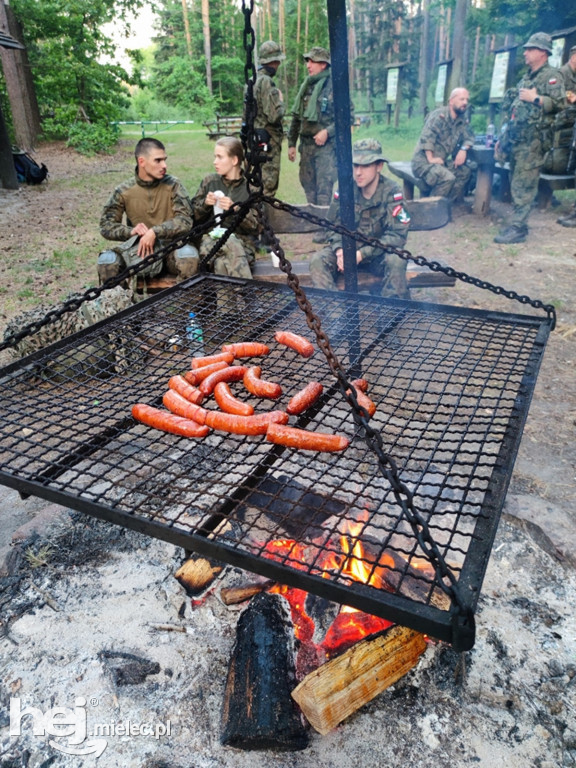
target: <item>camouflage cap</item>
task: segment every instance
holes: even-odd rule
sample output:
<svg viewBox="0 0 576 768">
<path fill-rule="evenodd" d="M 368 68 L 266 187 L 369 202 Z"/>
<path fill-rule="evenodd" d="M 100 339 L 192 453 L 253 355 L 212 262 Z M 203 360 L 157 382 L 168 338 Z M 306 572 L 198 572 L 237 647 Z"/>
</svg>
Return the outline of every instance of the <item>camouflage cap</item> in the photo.
<svg viewBox="0 0 576 768">
<path fill-rule="evenodd" d="M 529 48 L 535 48 L 546 51 L 550 54 L 552 53 L 552 40 L 551 36 L 543 32 L 538 32 L 533 34 L 523 46 L 524 49 Z"/>
<path fill-rule="evenodd" d="M 320 46 L 316 46 L 311 48 L 308 52 L 304 53 L 303 56 L 305 60 L 310 60 L 314 62 L 331 64 L 330 54 L 328 50 Z"/>
<path fill-rule="evenodd" d="M 575 45 L 571 47 L 569 51 L 569 56 L 570 56 L 575 53 L 576 53 L 576 45 Z"/>
<path fill-rule="evenodd" d="M 260 64 L 268 64 L 275 61 L 282 61 L 286 58 L 279 44 L 271 40 L 261 43 L 258 56 Z"/>
<path fill-rule="evenodd" d="M 355 141 L 352 148 L 352 162 L 356 165 L 369 165 L 378 162 L 385 162 L 386 158 L 383 156 L 382 149 L 380 142 L 375 139 L 368 138 Z"/>
</svg>

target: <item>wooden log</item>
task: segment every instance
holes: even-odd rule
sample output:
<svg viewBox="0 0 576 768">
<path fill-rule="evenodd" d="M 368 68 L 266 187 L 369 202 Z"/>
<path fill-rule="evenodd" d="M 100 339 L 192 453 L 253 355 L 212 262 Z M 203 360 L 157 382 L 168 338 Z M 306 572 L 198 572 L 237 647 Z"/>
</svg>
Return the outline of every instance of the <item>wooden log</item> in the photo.
<svg viewBox="0 0 576 768">
<path fill-rule="evenodd" d="M 299 705 L 308 721 L 320 734 L 325 735 L 343 720 L 399 679 L 414 667 L 427 646 L 423 635 L 413 630 L 395 625 L 383 635 L 361 641 L 341 655 L 325 664 L 304 678 L 291 694 Z"/>
<path fill-rule="evenodd" d="M 249 599 L 271 587 L 275 583 L 271 580 L 267 580 L 262 582 L 253 582 L 233 587 L 225 587 L 220 590 L 220 597 L 223 603 L 228 606 L 232 605 L 236 605 Z"/>
<path fill-rule="evenodd" d="M 217 576 L 221 573 L 224 567 L 220 562 L 201 557 L 194 556 L 184 562 L 176 572 L 175 577 L 184 588 L 189 596 L 196 597 L 209 587 Z"/>
<path fill-rule="evenodd" d="M 290 694 L 296 681 L 294 663 L 294 635 L 287 601 L 279 595 L 262 593 L 255 596 L 238 620 L 236 640 L 230 661 L 223 705 L 221 729 L 221 742 L 225 745 L 247 750 L 256 749 L 267 749 L 275 751 L 291 751 L 305 748 L 308 743 L 308 736 L 300 713 Z"/>
</svg>

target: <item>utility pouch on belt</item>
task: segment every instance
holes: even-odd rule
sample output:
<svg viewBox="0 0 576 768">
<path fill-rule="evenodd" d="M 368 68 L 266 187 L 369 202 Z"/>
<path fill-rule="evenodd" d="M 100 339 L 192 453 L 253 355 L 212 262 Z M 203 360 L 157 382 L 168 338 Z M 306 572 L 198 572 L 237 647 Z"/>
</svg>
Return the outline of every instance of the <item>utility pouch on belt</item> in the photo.
<svg viewBox="0 0 576 768">
<path fill-rule="evenodd" d="M 140 262 L 141 258 L 138 254 L 139 235 L 134 235 L 126 241 L 112 247 L 112 248 L 123 260 L 127 266 L 131 266 Z M 163 259 L 158 260 L 138 274 L 139 276 L 146 277 L 155 277 L 161 273 L 163 266 Z M 156 240 L 156 248 L 160 247 L 160 241 Z"/>
</svg>

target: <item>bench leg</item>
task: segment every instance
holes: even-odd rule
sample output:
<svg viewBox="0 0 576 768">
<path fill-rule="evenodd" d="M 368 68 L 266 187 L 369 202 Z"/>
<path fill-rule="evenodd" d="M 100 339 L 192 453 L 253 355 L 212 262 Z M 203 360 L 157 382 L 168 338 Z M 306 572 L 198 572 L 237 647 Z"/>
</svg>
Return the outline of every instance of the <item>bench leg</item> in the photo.
<svg viewBox="0 0 576 768">
<path fill-rule="evenodd" d="M 414 183 L 405 179 L 403 182 L 403 195 L 405 200 L 414 200 Z"/>
<path fill-rule="evenodd" d="M 553 195 L 553 191 L 551 187 L 547 182 L 540 179 L 538 186 L 537 201 L 537 205 L 540 210 L 545 210 L 550 206 L 552 199 Z"/>
</svg>

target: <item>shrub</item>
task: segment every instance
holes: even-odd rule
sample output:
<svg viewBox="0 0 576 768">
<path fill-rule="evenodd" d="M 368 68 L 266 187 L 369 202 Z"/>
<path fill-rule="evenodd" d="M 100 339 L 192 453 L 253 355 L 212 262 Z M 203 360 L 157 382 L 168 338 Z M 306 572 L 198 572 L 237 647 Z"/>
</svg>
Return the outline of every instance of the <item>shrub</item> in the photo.
<svg viewBox="0 0 576 768">
<path fill-rule="evenodd" d="M 97 123 L 77 122 L 69 125 L 67 145 L 76 149 L 79 153 L 90 156 L 102 151 L 110 151 L 116 144 L 119 137 L 120 131 L 118 126 L 107 123 Z"/>
</svg>

